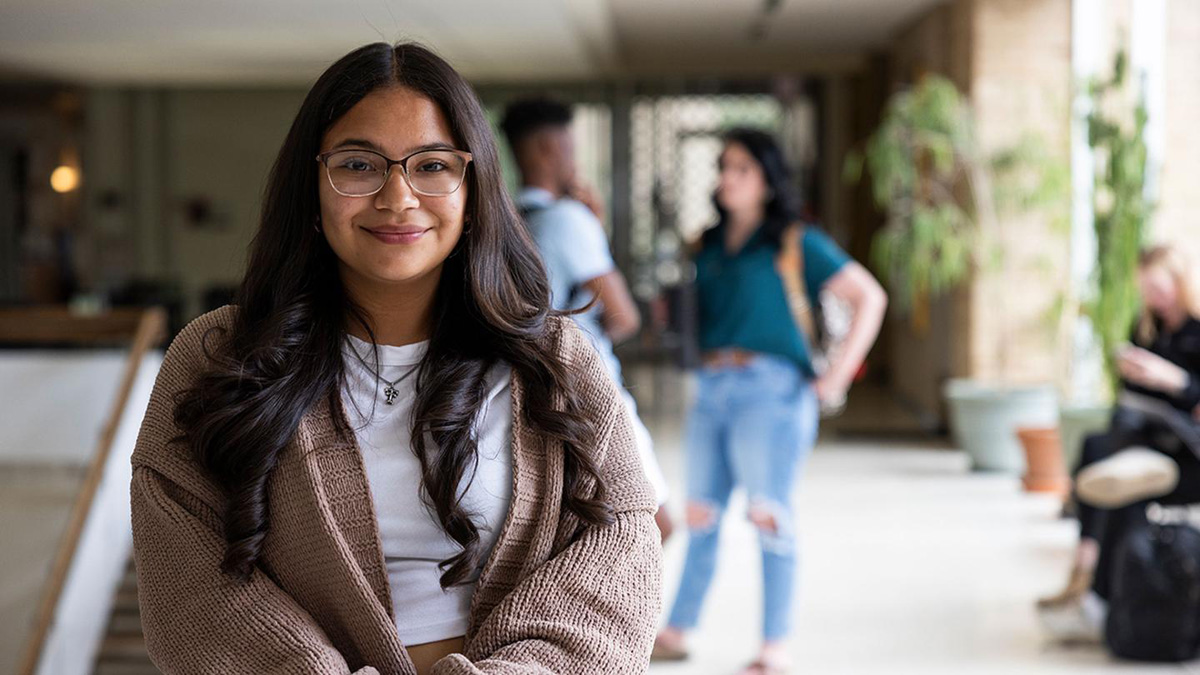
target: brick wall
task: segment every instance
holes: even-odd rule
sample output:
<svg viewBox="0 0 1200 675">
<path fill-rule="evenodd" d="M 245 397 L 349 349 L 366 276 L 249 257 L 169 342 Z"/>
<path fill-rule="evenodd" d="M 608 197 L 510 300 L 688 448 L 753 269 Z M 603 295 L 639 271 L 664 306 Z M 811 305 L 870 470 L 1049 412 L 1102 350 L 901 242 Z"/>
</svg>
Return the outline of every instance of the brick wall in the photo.
<svg viewBox="0 0 1200 675">
<path fill-rule="evenodd" d="M 975 0 L 971 23 L 972 63 L 969 91 L 976 117 L 978 138 L 986 156 L 1017 144 L 1025 134 L 1036 134 L 1064 164 L 1069 156 L 1071 71 L 1070 0 Z M 1005 254 L 1002 269 L 981 272 L 970 290 L 968 373 L 974 377 L 1020 382 L 1059 381 L 1065 374 L 1055 338 L 1057 324 L 1049 317 L 1067 286 L 1069 266 L 1069 239 L 1065 230 L 1054 228 L 1048 213 L 1001 214 L 995 233 L 997 248 Z"/>
<path fill-rule="evenodd" d="M 1200 269 L 1200 126 L 1197 122 L 1200 117 L 1200 3 L 1193 0 L 1168 0 L 1167 9 L 1166 79 L 1167 85 L 1166 108 L 1165 151 L 1160 184 L 1159 207 L 1151 234 L 1154 239 L 1178 245 L 1186 252 L 1194 268 Z"/>
</svg>

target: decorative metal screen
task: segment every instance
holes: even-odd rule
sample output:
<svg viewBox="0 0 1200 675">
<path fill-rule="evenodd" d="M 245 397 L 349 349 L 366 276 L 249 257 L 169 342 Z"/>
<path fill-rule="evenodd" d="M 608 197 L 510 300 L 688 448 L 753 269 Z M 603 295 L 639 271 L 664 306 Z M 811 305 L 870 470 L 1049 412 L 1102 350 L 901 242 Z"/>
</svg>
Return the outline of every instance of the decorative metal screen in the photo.
<svg viewBox="0 0 1200 675">
<path fill-rule="evenodd" d="M 650 298 L 661 284 L 675 284 L 683 273 L 679 265 L 679 249 L 683 241 L 691 241 L 716 220 L 712 198 L 718 177 L 717 162 L 722 147 L 720 138 L 722 133 L 736 126 L 750 126 L 776 133 L 781 131 L 785 120 L 784 109 L 776 98 L 768 94 L 738 95 L 639 97 L 633 103 L 631 114 L 631 221 L 630 252 L 637 271 L 634 288 L 639 297 Z"/>
</svg>

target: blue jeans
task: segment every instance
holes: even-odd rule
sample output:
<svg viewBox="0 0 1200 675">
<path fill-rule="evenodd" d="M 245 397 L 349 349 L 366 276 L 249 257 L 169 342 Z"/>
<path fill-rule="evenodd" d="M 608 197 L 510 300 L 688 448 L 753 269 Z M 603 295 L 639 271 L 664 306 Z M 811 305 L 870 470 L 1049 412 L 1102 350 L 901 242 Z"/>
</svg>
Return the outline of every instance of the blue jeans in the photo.
<svg viewBox="0 0 1200 675">
<path fill-rule="evenodd" d="M 800 473 L 816 439 L 819 408 L 812 385 L 792 361 L 769 355 L 759 355 L 747 366 L 706 368 L 699 370 L 698 396 L 688 416 L 685 435 L 689 510 L 699 507 L 712 516 L 704 523 L 689 522 L 689 539 L 684 570 L 667 625 L 684 631 L 695 626 L 715 570 L 721 519 L 734 486 L 745 488 L 760 536 L 764 590 L 763 633 L 765 641 L 785 638 L 791 623 L 798 550 L 793 514 L 793 493 Z"/>
</svg>

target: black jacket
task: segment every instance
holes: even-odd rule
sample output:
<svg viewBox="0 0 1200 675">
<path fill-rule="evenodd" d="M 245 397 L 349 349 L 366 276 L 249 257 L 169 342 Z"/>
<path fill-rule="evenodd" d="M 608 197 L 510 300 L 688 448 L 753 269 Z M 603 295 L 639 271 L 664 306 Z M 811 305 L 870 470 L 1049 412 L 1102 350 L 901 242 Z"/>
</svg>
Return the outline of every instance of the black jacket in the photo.
<svg viewBox="0 0 1200 675">
<path fill-rule="evenodd" d="M 1173 332 L 1164 331 L 1160 322 L 1157 326 L 1157 335 L 1149 344 L 1145 344 L 1136 339 L 1136 333 L 1131 342 L 1179 366 L 1188 372 L 1190 377 L 1188 385 L 1183 392 L 1177 395 L 1172 395 L 1159 391 L 1143 388 L 1123 380 L 1121 384 L 1126 389 L 1133 392 L 1165 400 L 1177 408 L 1190 414 L 1195 407 L 1200 404 L 1200 320 L 1190 316 L 1178 330 Z"/>
</svg>

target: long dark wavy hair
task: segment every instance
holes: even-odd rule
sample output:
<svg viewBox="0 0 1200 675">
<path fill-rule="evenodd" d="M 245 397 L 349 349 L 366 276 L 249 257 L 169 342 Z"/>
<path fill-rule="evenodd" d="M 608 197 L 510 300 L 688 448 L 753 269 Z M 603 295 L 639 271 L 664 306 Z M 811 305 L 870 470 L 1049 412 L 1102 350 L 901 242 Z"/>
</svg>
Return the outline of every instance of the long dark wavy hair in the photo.
<svg viewBox="0 0 1200 675">
<path fill-rule="evenodd" d="M 766 242 L 779 249 L 784 232 L 790 225 L 799 221 L 801 217 L 802 200 L 793 180 L 792 174 L 781 147 L 772 135 L 760 130 L 749 128 L 736 128 L 724 133 L 723 138 L 725 143 L 736 143 L 747 149 L 763 172 L 770 196 L 765 206 L 764 220 L 760 227 Z M 704 232 L 702 241 L 704 245 L 721 241 L 728 215 L 714 194 L 713 201 L 719 217 L 716 225 Z"/>
<path fill-rule="evenodd" d="M 483 109 L 470 86 L 448 63 L 421 45 L 374 43 L 350 52 L 324 72 L 306 96 L 271 170 L 259 226 L 239 293 L 233 326 L 216 349 L 204 349 L 212 365 L 176 402 L 175 421 L 196 459 L 225 491 L 224 535 L 228 546 L 220 569 L 237 579 L 248 579 L 269 530 L 268 479 L 282 450 L 291 442 L 305 413 L 325 398 L 344 441 L 353 435 L 344 418 L 339 390 L 344 380 L 342 343 L 348 321 L 358 322 L 376 342 L 369 315 L 344 292 L 336 255 L 314 225 L 319 213 L 317 153 L 325 131 L 367 94 L 384 87 L 405 86 L 431 99 L 446 116 L 459 147 L 472 153 L 465 216 L 470 225 L 443 266 L 436 296 L 430 346 L 417 373 L 411 439 L 422 473 L 422 498 L 461 552 L 441 563 L 443 588 L 462 582 L 481 560 L 479 529 L 458 499 L 460 482 L 472 479 L 478 452 L 471 425 L 485 398 L 485 372 L 499 360 L 508 362 L 525 387 L 523 405 L 526 423 L 564 451 L 564 508 L 588 524 L 611 524 L 614 516 L 590 452 L 597 433 L 584 415 L 567 366 L 557 357 L 549 336 L 550 293 L 545 271 L 503 185 L 496 147 Z"/>
</svg>

